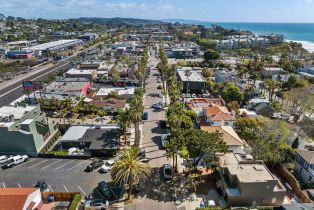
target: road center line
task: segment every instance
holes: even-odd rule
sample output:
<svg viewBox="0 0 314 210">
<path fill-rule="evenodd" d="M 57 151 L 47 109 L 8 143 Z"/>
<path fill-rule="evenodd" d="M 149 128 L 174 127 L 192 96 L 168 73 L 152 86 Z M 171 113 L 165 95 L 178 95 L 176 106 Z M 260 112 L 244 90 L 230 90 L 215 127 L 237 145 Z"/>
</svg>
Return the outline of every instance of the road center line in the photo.
<svg viewBox="0 0 314 210">
<path fill-rule="evenodd" d="M 48 161 L 48 160 L 49 159 L 45 160 L 36 164 L 33 165 L 27 168 L 29 169 L 41 164 L 44 163 Z"/>
<path fill-rule="evenodd" d="M 42 168 L 41 169 L 41 170 L 46 168 L 59 162 L 63 160 L 59 160 L 57 161 L 47 165 Z"/>
<path fill-rule="evenodd" d="M 56 170 L 65 166 L 66 165 L 67 165 L 75 160 L 72 160 L 54 169 Z"/>
<path fill-rule="evenodd" d="M 73 170 L 71 169 L 75 168 L 80 165 L 84 163 L 88 162 L 88 160 L 86 160 L 82 162 L 68 169 L 69 170 Z"/>
<path fill-rule="evenodd" d="M 67 193 L 68 191 L 65 185 L 63 185 L 65 190 L 66 190 Z"/>
<path fill-rule="evenodd" d="M 79 186 L 78 187 L 82 193 L 86 196 L 87 196 L 83 189 Z"/>
</svg>

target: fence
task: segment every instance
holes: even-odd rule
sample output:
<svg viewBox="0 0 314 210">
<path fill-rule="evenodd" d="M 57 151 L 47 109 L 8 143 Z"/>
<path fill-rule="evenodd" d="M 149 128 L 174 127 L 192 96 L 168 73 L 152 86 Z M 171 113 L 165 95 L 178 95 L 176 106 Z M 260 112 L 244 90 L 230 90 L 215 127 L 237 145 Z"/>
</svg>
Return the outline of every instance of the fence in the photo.
<svg viewBox="0 0 314 210">
<path fill-rule="evenodd" d="M 45 200 L 47 200 L 47 197 L 52 195 L 53 197 L 54 195 L 54 200 L 57 201 L 69 201 L 71 202 L 76 194 L 80 194 L 80 192 L 42 192 L 42 198 Z"/>
<path fill-rule="evenodd" d="M 311 203 L 310 199 L 308 198 L 300 188 L 300 187 L 296 179 L 295 178 L 284 166 L 281 165 L 276 169 L 278 174 L 282 177 L 285 182 L 286 182 L 291 186 L 292 190 L 303 203 Z"/>
</svg>

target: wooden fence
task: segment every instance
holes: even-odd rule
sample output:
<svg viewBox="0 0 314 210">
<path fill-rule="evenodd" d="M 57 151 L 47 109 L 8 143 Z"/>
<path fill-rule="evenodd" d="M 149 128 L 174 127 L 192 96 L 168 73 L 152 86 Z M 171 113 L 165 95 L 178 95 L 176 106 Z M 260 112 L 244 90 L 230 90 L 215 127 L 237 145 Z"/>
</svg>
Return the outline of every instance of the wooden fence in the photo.
<svg viewBox="0 0 314 210">
<path fill-rule="evenodd" d="M 42 198 L 45 200 L 47 200 L 47 197 L 51 195 L 54 196 L 54 200 L 57 201 L 69 201 L 71 202 L 76 194 L 80 194 L 80 192 L 42 192 Z"/>
<path fill-rule="evenodd" d="M 284 166 L 280 165 L 277 169 L 277 173 L 281 176 L 282 179 L 291 186 L 292 190 L 303 203 L 311 203 L 310 199 L 307 197 L 301 189 L 298 182 L 297 182 L 295 178 Z"/>
</svg>

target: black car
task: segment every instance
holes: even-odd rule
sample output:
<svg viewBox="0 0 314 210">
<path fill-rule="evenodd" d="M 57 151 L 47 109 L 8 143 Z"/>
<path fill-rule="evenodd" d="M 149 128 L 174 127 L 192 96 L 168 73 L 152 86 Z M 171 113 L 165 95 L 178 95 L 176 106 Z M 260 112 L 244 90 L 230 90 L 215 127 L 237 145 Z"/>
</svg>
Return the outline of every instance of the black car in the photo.
<svg viewBox="0 0 314 210">
<path fill-rule="evenodd" d="M 49 189 L 47 184 L 45 180 L 39 180 L 35 186 L 35 187 L 40 188 L 40 191 L 43 192 L 49 192 Z"/>
<path fill-rule="evenodd" d="M 87 166 L 86 171 L 90 172 L 100 167 L 104 164 L 104 161 L 102 160 L 97 159 L 99 160 L 93 160 L 93 162 Z"/>
<path fill-rule="evenodd" d="M 160 120 L 159 123 L 160 128 L 165 129 L 167 125 L 166 126 L 166 121 L 164 120 Z"/>
<path fill-rule="evenodd" d="M 146 158 L 146 154 L 145 149 L 142 148 L 139 153 L 139 158 L 142 159 Z"/>
</svg>

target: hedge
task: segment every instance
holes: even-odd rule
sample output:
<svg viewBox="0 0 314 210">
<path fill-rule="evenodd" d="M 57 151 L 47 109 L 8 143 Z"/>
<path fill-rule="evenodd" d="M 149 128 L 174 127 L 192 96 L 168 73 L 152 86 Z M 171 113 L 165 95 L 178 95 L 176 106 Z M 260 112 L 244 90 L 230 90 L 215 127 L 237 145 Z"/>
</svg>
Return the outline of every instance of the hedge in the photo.
<svg viewBox="0 0 314 210">
<path fill-rule="evenodd" d="M 82 195 L 80 194 L 76 194 L 73 199 L 69 208 L 69 210 L 76 210 L 81 201 L 82 197 Z"/>
</svg>

